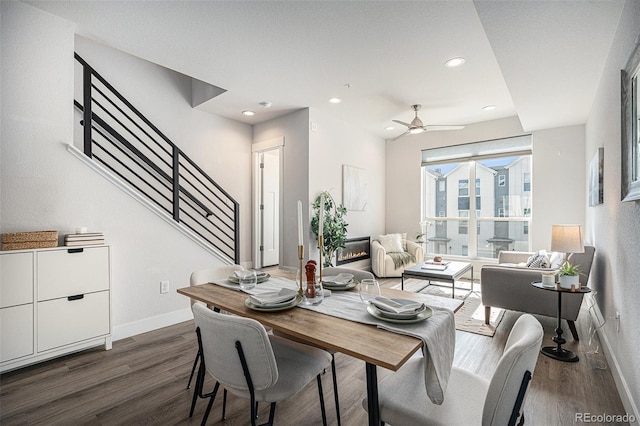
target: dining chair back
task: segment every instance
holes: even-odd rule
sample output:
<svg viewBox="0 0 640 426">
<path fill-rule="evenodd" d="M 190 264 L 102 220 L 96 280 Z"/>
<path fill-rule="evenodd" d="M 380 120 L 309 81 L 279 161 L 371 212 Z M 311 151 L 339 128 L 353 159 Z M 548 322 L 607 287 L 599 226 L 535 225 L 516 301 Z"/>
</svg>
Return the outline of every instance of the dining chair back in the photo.
<svg viewBox="0 0 640 426">
<path fill-rule="evenodd" d="M 534 372 L 543 336 L 543 329 L 539 322 L 530 314 L 523 314 L 514 324 L 492 378 L 487 380 L 479 376 L 456 367 L 452 369 L 445 392 L 444 402 L 440 405 L 433 404 L 426 394 L 424 376 L 424 358 L 413 357 L 397 371 L 385 377 L 379 386 L 380 419 L 395 426 L 410 425 L 441 425 L 448 424 L 463 425 L 480 424 L 484 426 L 498 426 L 522 424 L 524 417 L 521 413 L 527 388 Z M 368 410 L 366 397 L 362 406 Z"/>
<path fill-rule="evenodd" d="M 509 335 L 505 348 L 490 382 L 483 410 L 483 425 L 496 425 L 515 424 L 515 420 L 519 417 L 528 383 L 534 372 L 543 336 L 543 329 L 539 322 L 531 315 L 525 314 L 516 321 Z"/>
<path fill-rule="evenodd" d="M 218 383 L 238 397 L 250 399 L 252 425 L 255 424 L 257 402 L 271 402 L 268 425 L 273 423 L 276 402 L 288 399 L 298 393 L 315 377 L 317 381 L 323 424 L 327 424 L 320 373 L 330 364 L 330 355 L 325 351 L 275 336 L 268 335 L 264 326 L 255 320 L 248 318 L 217 313 L 199 304 L 195 304 L 192 308 L 198 333 L 199 346 L 203 356 L 198 377 L 200 385 L 204 380 L 204 372 L 207 371 L 217 382 L 213 392 L 203 419 L 205 424 L 214 400 Z"/>
</svg>

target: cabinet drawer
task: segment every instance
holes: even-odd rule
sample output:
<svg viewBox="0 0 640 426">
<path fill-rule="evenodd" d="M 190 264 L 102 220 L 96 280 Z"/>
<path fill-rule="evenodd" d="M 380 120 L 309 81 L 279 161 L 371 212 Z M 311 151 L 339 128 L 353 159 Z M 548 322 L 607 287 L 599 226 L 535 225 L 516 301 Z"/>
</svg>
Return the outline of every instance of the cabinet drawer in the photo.
<svg viewBox="0 0 640 426">
<path fill-rule="evenodd" d="M 18 305 L 22 305 L 33 302 L 33 252 L 19 253 L 4 254 L 0 255 L 0 308 Z"/>
<path fill-rule="evenodd" d="M 83 248 L 81 252 L 72 252 L 80 249 L 61 250 L 37 252 L 38 292 L 38 301 L 42 301 L 75 295 L 95 292 L 109 289 L 109 247 L 96 247 L 94 248 Z"/>
<path fill-rule="evenodd" d="M 21 357 L 33 354 L 33 304 L 23 305 L 0 309 L 0 363 Z"/>
<path fill-rule="evenodd" d="M 110 334 L 110 311 L 109 290 L 96 293 L 84 294 L 81 299 L 73 300 L 62 298 L 38 303 L 38 343 L 37 347 L 39 352 L 99 336 Z"/>
</svg>

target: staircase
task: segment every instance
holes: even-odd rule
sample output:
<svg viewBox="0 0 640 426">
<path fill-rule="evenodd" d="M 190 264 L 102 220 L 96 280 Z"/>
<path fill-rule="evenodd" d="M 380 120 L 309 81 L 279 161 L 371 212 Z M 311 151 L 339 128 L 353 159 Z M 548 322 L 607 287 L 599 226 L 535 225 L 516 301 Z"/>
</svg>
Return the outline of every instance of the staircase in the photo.
<svg viewBox="0 0 640 426">
<path fill-rule="evenodd" d="M 239 204 L 230 195 L 186 155 L 107 81 L 76 53 L 75 58 L 83 69 L 83 102 L 74 100 L 75 107 L 82 113 L 83 139 L 83 154 L 123 182 L 140 197 L 146 201 L 184 232 L 194 238 L 227 263 L 239 264 Z"/>
</svg>

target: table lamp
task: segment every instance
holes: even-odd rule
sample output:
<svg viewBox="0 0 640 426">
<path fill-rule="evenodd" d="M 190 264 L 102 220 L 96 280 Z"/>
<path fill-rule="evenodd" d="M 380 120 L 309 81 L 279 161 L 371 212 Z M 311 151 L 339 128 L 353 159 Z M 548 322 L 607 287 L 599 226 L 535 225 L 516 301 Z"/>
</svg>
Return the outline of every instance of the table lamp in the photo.
<svg viewBox="0 0 640 426">
<path fill-rule="evenodd" d="M 568 255 L 570 253 L 584 253 L 584 248 L 582 226 L 580 225 L 552 225 L 551 250 L 557 252 L 561 252 L 565 254 L 563 263 L 567 261 Z"/>
</svg>

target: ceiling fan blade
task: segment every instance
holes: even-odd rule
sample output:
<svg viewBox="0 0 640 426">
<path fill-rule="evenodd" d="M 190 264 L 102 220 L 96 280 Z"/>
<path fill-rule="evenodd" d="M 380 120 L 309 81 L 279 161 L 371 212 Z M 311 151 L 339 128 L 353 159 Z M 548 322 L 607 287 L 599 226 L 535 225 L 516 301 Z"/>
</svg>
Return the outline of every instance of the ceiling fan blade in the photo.
<svg viewBox="0 0 640 426">
<path fill-rule="evenodd" d="M 397 120 L 392 120 L 392 121 L 403 125 L 407 127 L 411 127 L 411 124 Z"/>
<path fill-rule="evenodd" d="M 424 126 L 425 131 L 440 131 L 453 130 L 457 130 L 465 128 L 465 126 L 463 125 L 426 125 L 428 126 Z"/>
<path fill-rule="evenodd" d="M 394 141 L 410 133 L 411 132 L 407 131 L 403 133 L 392 139 L 390 140 L 393 141 Z"/>
</svg>

